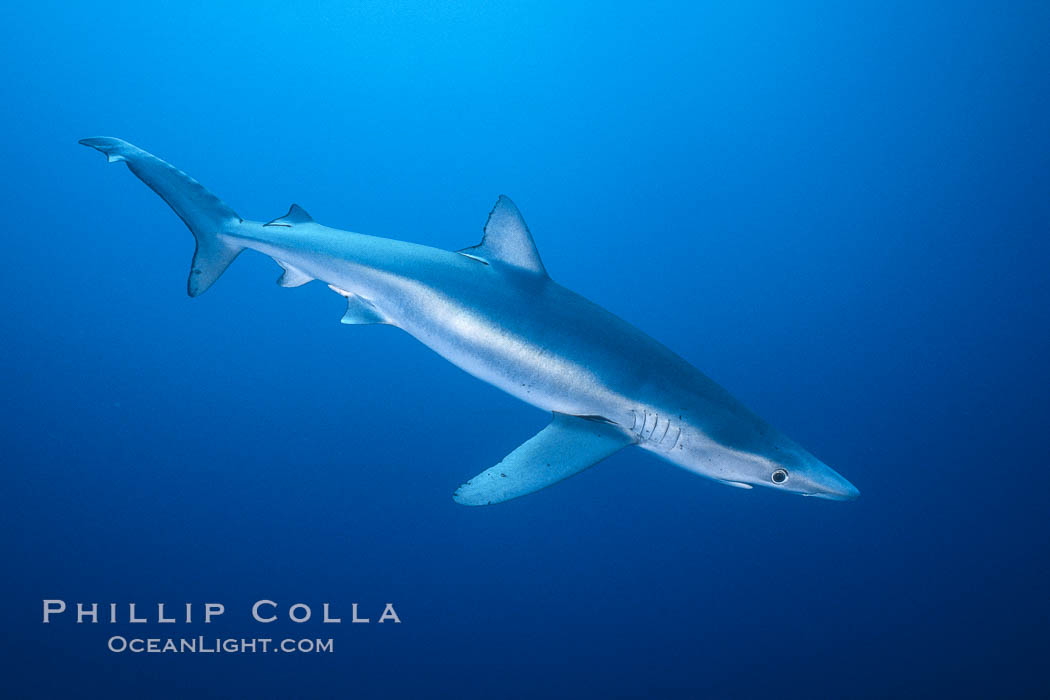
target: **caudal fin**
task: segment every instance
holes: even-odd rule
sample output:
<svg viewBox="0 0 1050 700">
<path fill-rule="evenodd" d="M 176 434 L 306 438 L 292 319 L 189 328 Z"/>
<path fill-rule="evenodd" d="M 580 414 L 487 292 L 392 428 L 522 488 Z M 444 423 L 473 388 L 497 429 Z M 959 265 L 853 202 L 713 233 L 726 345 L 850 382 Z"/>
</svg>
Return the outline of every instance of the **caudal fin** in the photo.
<svg viewBox="0 0 1050 700">
<path fill-rule="evenodd" d="M 215 282 L 243 249 L 221 234 L 231 225 L 243 221 L 231 208 L 193 179 L 180 170 L 127 142 L 110 136 L 81 139 L 79 143 L 94 148 L 107 156 L 109 162 L 124 161 L 132 172 L 170 205 L 192 232 L 196 240 L 196 247 L 188 283 L 188 294 L 194 297 L 203 293 Z"/>
</svg>

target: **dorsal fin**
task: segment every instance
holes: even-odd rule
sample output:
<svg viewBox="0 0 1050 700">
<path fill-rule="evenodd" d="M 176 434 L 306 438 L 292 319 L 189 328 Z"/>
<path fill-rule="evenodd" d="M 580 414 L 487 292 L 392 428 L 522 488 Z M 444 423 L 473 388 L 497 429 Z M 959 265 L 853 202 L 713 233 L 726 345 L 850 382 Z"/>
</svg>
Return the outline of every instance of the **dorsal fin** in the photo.
<svg viewBox="0 0 1050 700">
<path fill-rule="evenodd" d="M 290 208 L 287 214 L 263 225 L 266 226 L 292 226 L 296 224 L 312 223 L 314 221 L 310 215 L 302 208 L 298 205 L 293 203 Z"/>
<path fill-rule="evenodd" d="M 541 276 L 548 276 L 546 272 L 530 232 L 518 209 L 508 197 L 501 194 L 487 220 L 482 241 L 479 245 L 464 249 L 458 252 L 487 261 L 498 261 Z"/>
</svg>

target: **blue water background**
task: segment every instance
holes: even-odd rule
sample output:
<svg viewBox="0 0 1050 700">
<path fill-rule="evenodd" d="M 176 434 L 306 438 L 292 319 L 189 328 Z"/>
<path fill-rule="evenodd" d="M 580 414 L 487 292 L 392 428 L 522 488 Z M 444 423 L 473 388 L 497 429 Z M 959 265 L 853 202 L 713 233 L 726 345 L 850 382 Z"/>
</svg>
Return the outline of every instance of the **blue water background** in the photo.
<svg viewBox="0 0 1050 700">
<path fill-rule="evenodd" d="M 1045 695 L 1047 691 L 1050 288 L 1050 50 L 1047 3 L 585 3 L 41 3 L 7 8 L 1 56 L 4 271 L 0 278 L 2 606 L 5 697 L 839 697 Z M 341 326 L 342 300 L 319 284 L 281 290 L 273 261 L 246 253 L 203 298 L 185 296 L 193 239 L 163 203 L 125 170 L 75 143 L 95 134 L 123 137 L 187 170 L 248 219 L 273 219 L 297 201 L 324 224 L 453 250 L 475 244 L 497 194 L 511 195 L 526 217 L 551 276 L 663 341 L 860 487 L 859 502 L 837 503 L 722 487 L 632 449 L 551 490 L 497 507 L 471 510 L 452 503 L 451 491 L 543 427 L 546 416 L 459 371 L 395 328 Z M 335 637 L 335 655 L 111 655 L 104 641 L 112 634 Z M 40 624 L 42 598 L 92 602 L 225 602 L 228 614 L 212 626 Z M 247 609 L 257 599 L 334 605 L 344 625 L 251 624 Z M 374 614 L 393 601 L 403 624 L 347 625 L 352 601 Z"/>
</svg>

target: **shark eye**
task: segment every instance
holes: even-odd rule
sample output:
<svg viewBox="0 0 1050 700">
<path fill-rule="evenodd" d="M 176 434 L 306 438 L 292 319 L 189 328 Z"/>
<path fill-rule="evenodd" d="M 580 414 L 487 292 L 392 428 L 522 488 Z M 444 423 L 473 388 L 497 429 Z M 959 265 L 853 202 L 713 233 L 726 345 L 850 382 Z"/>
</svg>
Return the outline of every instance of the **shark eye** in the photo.
<svg viewBox="0 0 1050 700">
<path fill-rule="evenodd" d="M 781 484 L 785 483 L 788 479 L 788 472 L 783 469 L 778 469 L 773 472 L 771 476 L 771 480 L 776 484 Z"/>
</svg>

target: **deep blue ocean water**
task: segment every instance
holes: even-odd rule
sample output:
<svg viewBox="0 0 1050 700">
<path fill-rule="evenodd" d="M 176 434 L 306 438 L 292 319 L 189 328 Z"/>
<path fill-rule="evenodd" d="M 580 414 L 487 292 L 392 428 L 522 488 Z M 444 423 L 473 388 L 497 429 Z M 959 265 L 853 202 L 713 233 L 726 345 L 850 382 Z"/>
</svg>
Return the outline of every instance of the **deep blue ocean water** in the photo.
<svg viewBox="0 0 1050 700">
<path fill-rule="evenodd" d="M 1049 694 L 1048 658 L 1050 255 L 1050 12 L 1046 3 L 638 4 L 296 3 L 24 3 L 5 12 L 1 165 L 4 239 L 0 520 L 5 697 L 749 697 L 1036 696 Z M 526 216 L 550 275 L 666 343 L 860 487 L 860 501 L 839 503 L 723 487 L 631 449 L 556 487 L 494 508 L 456 506 L 451 491 L 543 427 L 548 417 L 459 371 L 396 328 L 341 326 L 342 300 L 320 285 L 278 289 L 273 261 L 246 253 L 203 298 L 189 300 L 184 288 L 194 241 L 166 205 L 125 170 L 75 142 L 97 134 L 123 137 L 188 171 L 247 218 L 269 220 L 297 202 L 324 224 L 451 249 L 474 245 L 497 194 L 510 194 Z M 105 603 L 225 603 L 228 612 L 213 625 L 41 624 L 42 599 Z M 109 636 L 334 637 L 334 654 L 114 654 L 105 649 Z M 342 625 L 251 622 L 252 602 L 331 604 Z M 394 602 L 402 624 L 374 624 L 385 602 Z M 353 601 L 374 623 L 348 625 Z"/>
</svg>

